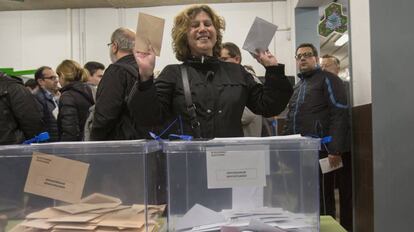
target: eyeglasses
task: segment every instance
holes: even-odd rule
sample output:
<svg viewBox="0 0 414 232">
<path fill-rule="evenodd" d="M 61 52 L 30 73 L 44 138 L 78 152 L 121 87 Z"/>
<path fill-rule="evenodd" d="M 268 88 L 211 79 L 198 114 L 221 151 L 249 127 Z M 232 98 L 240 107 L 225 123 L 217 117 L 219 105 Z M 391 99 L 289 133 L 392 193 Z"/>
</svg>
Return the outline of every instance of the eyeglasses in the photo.
<svg viewBox="0 0 414 232">
<path fill-rule="evenodd" d="M 115 42 L 112 42 L 110 43 L 107 44 L 108 47 L 114 43 Z"/>
<path fill-rule="evenodd" d="M 51 76 L 49 77 L 44 77 L 41 79 L 46 79 L 53 80 L 53 81 L 58 79 L 58 77 L 56 76 Z"/>
<path fill-rule="evenodd" d="M 304 52 L 306 53 L 301 53 L 296 55 L 295 58 L 297 60 L 299 60 L 303 58 L 309 58 L 314 56 L 315 55 L 311 52 Z"/>
</svg>

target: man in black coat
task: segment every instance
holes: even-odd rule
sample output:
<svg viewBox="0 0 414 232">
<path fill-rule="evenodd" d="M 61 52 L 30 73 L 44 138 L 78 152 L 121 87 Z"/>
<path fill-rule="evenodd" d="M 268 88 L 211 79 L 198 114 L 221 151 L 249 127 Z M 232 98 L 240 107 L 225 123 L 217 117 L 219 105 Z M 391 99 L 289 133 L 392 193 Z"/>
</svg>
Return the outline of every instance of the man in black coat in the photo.
<svg viewBox="0 0 414 232">
<path fill-rule="evenodd" d="M 91 132 L 91 140 L 101 141 L 102 140 L 127 140 L 144 138 L 145 136 L 141 129 L 135 126 L 126 105 L 126 99 L 135 82 L 138 75 L 138 67 L 132 54 L 135 43 L 135 32 L 125 28 L 119 28 L 112 33 L 111 41 L 108 45 L 110 49 L 110 58 L 113 63 L 106 70 L 97 89 L 94 119 Z"/>
<path fill-rule="evenodd" d="M 341 155 L 343 167 L 335 171 L 335 185 L 339 190 L 340 212 L 340 223 L 347 231 L 352 231 L 353 222 L 352 209 L 352 152 L 350 151 L 350 147 Z M 321 66 L 322 70 L 330 72 L 338 76 L 340 69 L 340 63 L 339 59 L 334 56 L 329 55 L 322 56 Z M 345 81 L 344 82 L 348 100 L 350 99 L 349 88 L 349 82 Z M 347 139 L 350 141 L 346 144 L 350 146 L 351 132 L 349 128 Z"/>
<path fill-rule="evenodd" d="M 31 138 L 44 131 L 44 126 L 42 120 L 42 115 L 39 106 L 34 97 L 28 89 L 24 87 L 23 82 L 19 79 L 10 77 L 0 72 L 0 145 L 20 144 L 24 141 Z M 25 157 L 0 157 L 0 204 L 2 209 L 7 209 L 11 212 L 21 206 L 23 202 L 23 188 L 25 181 L 25 176 L 28 170 L 29 158 Z M 4 156 L 3 151 L 0 156 Z M 17 155 L 15 154 L 5 154 L 8 155 Z M 0 225 L 0 230 L 2 229 Z"/>
<path fill-rule="evenodd" d="M 0 72 L 0 145 L 13 144 L 20 144 L 25 140 L 32 138 L 36 135 L 43 131 L 43 125 L 41 112 L 35 99 L 31 93 L 24 86 L 21 80 L 14 78 L 12 78 Z"/>
<path fill-rule="evenodd" d="M 297 66 L 300 72 L 298 76 L 300 80 L 294 87 L 294 92 L 288 106 L 287 123 L 285 130 L 285 134 L 300 134 L 304 136 L 308 136 L 322 138 L 331 136 L 331 142 L 322 145 L 319 159 L 327 157 L 331 167 L 337 167 L 341 161 L 341 154 L 347 151 L 348 109 L 346 93 L 342 80 L 337 76 L 329 72 L 321 70 L 319 66 L 319 57 L 316 49 L 312 44 L 306 43 L 298 46 L 296 50 L 296 60 Z M 334 174 L 330 172 L 323 174 L 320 171 L 320 211 L 321 215 L 330 215 L 335 218 L 334 181 Z"/>
</svg>

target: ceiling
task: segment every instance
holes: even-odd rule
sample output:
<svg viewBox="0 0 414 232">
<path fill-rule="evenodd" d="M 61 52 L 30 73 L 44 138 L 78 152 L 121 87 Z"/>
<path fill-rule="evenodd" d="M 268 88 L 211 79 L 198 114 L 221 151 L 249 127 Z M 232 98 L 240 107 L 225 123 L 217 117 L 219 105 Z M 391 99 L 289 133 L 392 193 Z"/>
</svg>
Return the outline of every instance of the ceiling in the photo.
<svg viewBox="0 0 414 232">
<path fill-rule="evenodd" d="M 76 8 L 125 8 L 146 7 L 168 5 L 176 5 L 189 4 L 200 3 L 200 1 L 194 0 L 0 0 L 0 11 L 25 10 L 57 9 Z M 223 3 L 246 2 L 266 2 L 266 0 L 207 0 L 201 2 L 206 3 Z M 278 0 L 281 1 L 286 1 L 284 0 Z"/>
<path fill-rule="evenodd" d="M 123 8 L 146 7 L 168 5 L 174 5 L 187 4 L 200 3 L 200 0 L 0 0 L 0 11 L 29 10 L 57 9 L 76 8 Z M 342 68 L 347 68 L 349 63 L 348 54 L 348 43 L 340 47 L 335 47 L 334 42 L 340 37 L 335 34 L 325 38 L 320 36 L 321 55 L 330 54 L 335 56 L 340 59 Z M 316 7 L 328 4 L 335 0 L 298 0 L 297 7 Z M 264 2 L 267 0 L 206 0 L 202 3 L 223 3 L 246 2 Z M 345 14 L 346 13 L 349 0 L 336 0 L 336 2 L 344 5 Z M 320 16 L 323 17 L 323 11 L 324 7 L 320 7 Z M 276 0 L 279 1 L 287 1 L 285 0 Z"/>
<path fill-rule="evenodd" d="M 347 68 L 349 66 L 348 47 L 348 43 L 343 44 L 345 45 L 339 46 L 335 46 L 335 41 L 341 37 L 341 35 L 337 34 L 331 34 L 331 35 L 325 38 L 325 37 L 320 36 L 320 54 L 321 58 L 322 56 L 327 54 L 332 55 L 336 57 L 340 60 L 341 65 L 341 69 Z"/>
<path fill-rule="evenodd" d="M 349 58 L 348 53 L 349 55 L 348 49 L 349 47 L 348 42 L 341 46 L 335 46 L 335 42 L 342 36 L 340 34 L 332 33 L 330 36 L 326 37 L 320 36 L 320 56 L 322 56 L 326 54 L 332 55 L 336 57 L 340 60 L 342 70 L 348 68 L 349 66 Z M 324 16 L 324 10 L 326 6 L 332 2 L 335 2 L 340 4 L 343 5 L 343 13 L 344 15 L 348 15 L 348 4 L 349 0 L 331 0 L 327 2 L 325 1 L 325 5 L 319 8 L 319 13 L 321 20 Z M 325 0 L 316 0 L 319 1 L 323 1 Z"/>
</svg>

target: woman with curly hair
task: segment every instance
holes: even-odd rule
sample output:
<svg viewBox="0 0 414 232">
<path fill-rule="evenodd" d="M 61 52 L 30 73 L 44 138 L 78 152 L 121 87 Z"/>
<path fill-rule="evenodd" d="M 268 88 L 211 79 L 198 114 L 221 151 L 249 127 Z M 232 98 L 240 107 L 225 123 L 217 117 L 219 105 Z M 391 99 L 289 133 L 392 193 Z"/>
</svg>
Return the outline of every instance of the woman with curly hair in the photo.
<svg viewBox="0 0 414 232">
<path fill-rule="evenodd" d="M 267 51 L 258 51 L 256 58 L 266 69 L 266 81 L 264 85 L 256 83 L 247 71 L 239 64 L 224 62 L 219 60 L 223 32 L 225 28 L 224 19 L 219 16 L 207 5 L 192 5 L 184 10 L 175 17 L 174 24 L 172 31 L 173 47 L 176 57 L 182 64 L 170 65 L 166 66 L 154 82 L 153 73 L 155 62 L 155 56 L 151 48 L 147 52 L 135 51 L 134 55 L 139 67 L 139 85 L 129 101 L 129 107 L 137 123 L 149 126 L 165 124 L 169 119 L 182 118 L 182 133 L 204 138 L 225 137 L 243 137 L 241 118 L 245 105 L 254 113 L 268 117 L 276 115 L 283 111 L 292 93 L 292 88 L 284 74 L 284 65 L 278 63 L 275 57 Z M 182 76 L 183 69 L 187 72 L 193 105 L 189 105 L 186 100 Z"/>
<path fill-rule="evenodd" d="M 58 127 L 59 141 L 83 141 L 84 127 L 89 112 L 89 109 L 94 103 L 92 92 L 89 86 L 85 83 L 88 79 L 88 71 L 80 66 L 80 64 L 72 60 L 65 60 L 57 67 L 56 71 L 59 77 L 59 81 L 62 86 L 61 93 L 62 93 L 59 102 Z"/>
</svg>

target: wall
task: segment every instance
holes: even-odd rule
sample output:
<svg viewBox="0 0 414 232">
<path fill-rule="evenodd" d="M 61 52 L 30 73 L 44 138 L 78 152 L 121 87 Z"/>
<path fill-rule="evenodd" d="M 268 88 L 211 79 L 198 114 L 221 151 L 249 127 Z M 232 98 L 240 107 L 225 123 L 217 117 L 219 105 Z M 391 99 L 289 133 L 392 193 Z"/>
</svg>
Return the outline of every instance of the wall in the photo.
<svg viewBox="0 0 414 232">
<path fill-rule="evenodd" d="M 319 35 L 317 30 L 317 26 L 319 22 L 319 7 L 309 7 L 307 8 L 296 8 L 295 11 L 296 18 L 295 16 L 296 40 L 296 47 L 303 43 L 311 43 L 317 48 L 319 53 L 320 44 L 320 40 Z"/>
<path fill-rule="evenodd" d="M 412 136 L 414 129 L 414 109 L 410 103 L 414 96 L 413 88 L 414 82 L 412 67 L 414 32 L 412 22 L 412 9 L 414 9 L 414 2 L 410 0 L 389 1 L 385 0 L 370 0 L 371 51 L 372 89 L 373 147 L 374 171 L 373 175 L 374 181 L 374 231 L 378 232 L 393 231 L 413 231 L 414 225 L 414 206 L 413 202 L 414 188 L 412 177 L 414 176 L 414 158 L 413 154 L 414 146 Z"/>
<path fill-rule="evenodd" d="M 350 33 L 351 45 L 351 55 L 352 63 L 351 67 L 352 71 L 353 103 L 354 106 L 358 106 L 371 103 L 371 52 L 370 22 L 369 13 L 369 0 L 359 0 L 355 1 L 349 1 L 350 25 L 351 29 Z"/>
<path fill-rule="evenodd" d="M 373 199 L 374 195 L 373 178 L 373 160 L 372 123 L 371 70 L 371 46 L 369 0 L 359 0 L 357 1 L 349 1 L 350 39 L 351 76 L 352 86 L 352 123 L 353 151 L 352 155 L 353 163 L 353 179 L 354 213 L 354 231 L 369 232 L 374 232 L 374 206 Z"/>
<path fill-rule="evenodd" d="M 174 16 L 185 7 L 183 6 L 166 6 L 160 7 L 117 9 L 77 9 L 37 11 L 20 11 L 0 12 L 0 30 L 3 34 L 0 39 L 0 49 L 5 56 L 0 56 L 0 67 L 13 67 L 17 69 L 32 69 L 44 65 L 55 67 L 64 59 L 73 59 L 83 63 L 93 60 L 109 65 L 110 61 L 106 44 L 110 42 L 110 35 L 118 26 L 125 26 L 135 30 L 137 22 L 137 17 L 139 12 L 149 13 L 166 19 L 161 56 L 157 60 L 156 70 L 160 70 L 166 65 L 172 63 L 178 63 L 172 51 L 170 34 Z M 279 62 L 287 64 L 287 74 L 293 75 L 295 71 L 292 61 L 294 55 L 291 38 L 290 23 L 291 11 L 289 1 L 285 2 L 276 2 L 215 4 L 210 4 L 216 11 L 226 19 L 226 30 L 222 41 L 233 41 L 241 47 L 254 18 L 258 16 L 279 26 L 282 30 L 277 32 L 275 38 L 269 46 L 270 51 L 277 54 Z M 243 51 L 243 63 L 253 65 L 259 75 L 264 75 L 264 68 L 253 59 L 248 53 Z"/>
</svg>

